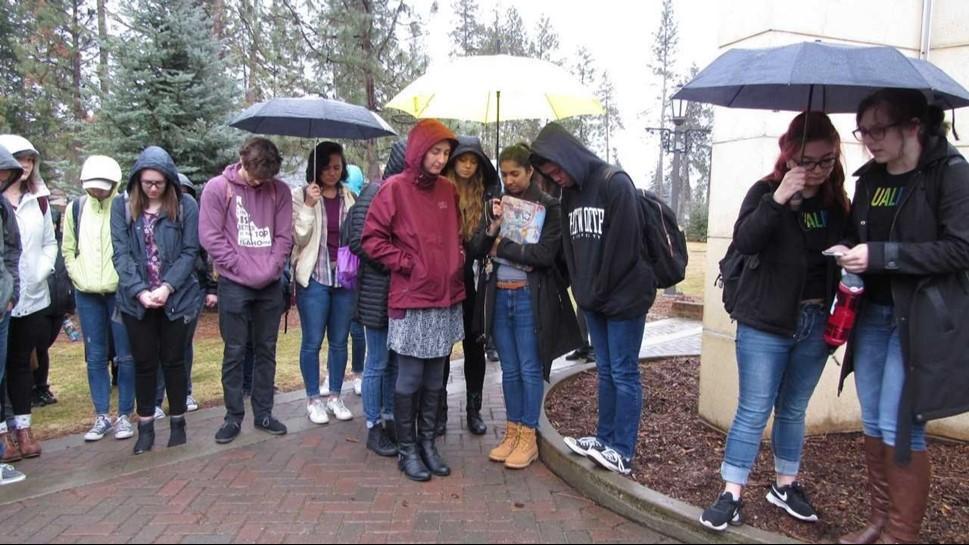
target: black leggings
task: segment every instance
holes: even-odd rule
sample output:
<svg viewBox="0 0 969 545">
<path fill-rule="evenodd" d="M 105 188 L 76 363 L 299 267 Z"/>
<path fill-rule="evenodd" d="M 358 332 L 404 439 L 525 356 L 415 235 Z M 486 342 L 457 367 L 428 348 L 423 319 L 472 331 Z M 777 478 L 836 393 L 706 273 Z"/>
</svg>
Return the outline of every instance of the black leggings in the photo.
<svg viewBox="0 0 969 545">
<path fill-rule="evenodd" d="M 34 384 L 36 388 L 43 388 L 48 385 L 50 365 L 49 349 L 56 341 L 59 335 L 65 316 L 59 316 L 47 315 L 48 338 L 47 343 L 36 349 L 38 366 L 33 372 L 34 380 Z"/>
<path fill-rule="evenodd" d="M 442 389 L 444 372 L 448 358 L 444 357 L 429 359 L 423 359 L 401 355 L 397 355 L 398 371 L 395 393 L 404 396 L 413 395 L 423 388 L 430 391 L 437 391 Z"/>
<path fill-rule="evenodd" d="M 462 344 L 464 355 L 464 368 L 467 393 L 482 394 L 486 369 L 485 350 L 484 344 L 471 332 L 475 306 L 476 294 L 472 283 L 466 283 L 466 292 L 467 296 L 463 303 L 463 316 L 465 336 Z M 445 366 L 442 383 L 446 389 L 450 371 L 450 364 Z"/>
<path fill-rule="evenodd" d="M 160 365 L 163 370 L 171 415 L 176 416 L 183 415 L 186 411 L 187 381 L 184 362 L 185 346 L 188 329 L 188 324 L 182 319 L 170 321 L 164 311 L 160 309 L 147 310 L 141 321 L 127 314 L 121 314 L 126 328 L 136 371 L 135 382 L 138 416 L 143 417 L 152 417 L 155 412 L 157 377 Z"/>
<path fill-rule="evenodd" d="M 43 315 L 43 310 L 23 317 L 13 317 L 11 320 L 8 341 L 8 352 L 6 376 L 7 388 L 12 407 L 15 415 L 31 415 L 31 396 L 34 384 L 34 378 L 30 363 L 31 355 L 34 351 L 46 346 L 49 336 L 48 317 Z"/>
</svg>

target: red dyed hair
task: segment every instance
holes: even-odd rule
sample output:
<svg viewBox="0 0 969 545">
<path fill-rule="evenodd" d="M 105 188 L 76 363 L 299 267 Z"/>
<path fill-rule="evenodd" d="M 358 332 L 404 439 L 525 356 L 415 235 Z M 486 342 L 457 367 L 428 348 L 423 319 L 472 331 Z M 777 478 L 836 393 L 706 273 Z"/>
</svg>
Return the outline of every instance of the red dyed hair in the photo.
<svg viewBox="0 0 969 545">
<path fill-rule="evenodd" d="M 780 184 L 789 169 L 787 165 L 790 160 L 799 161 L 803 145 L 813 141 L 824 141 L 834 146 L 836 161 L 831 173 L 819 190 L 825 206 L 837 206 L 846 212 L 850 211 L 850 202 L 844 188 L 845 172 L 842 160 L 840 135 L 827 115 L 821 112 L 806 112 L 800 114 L 793 119 L 787 130 L 778 140 L 780 154 L 775 163 L 774 171 L 765 178 L 776 184 Z M 807 123 L 807 131 L 805 135 L 805 123 Z"/>
</svg>

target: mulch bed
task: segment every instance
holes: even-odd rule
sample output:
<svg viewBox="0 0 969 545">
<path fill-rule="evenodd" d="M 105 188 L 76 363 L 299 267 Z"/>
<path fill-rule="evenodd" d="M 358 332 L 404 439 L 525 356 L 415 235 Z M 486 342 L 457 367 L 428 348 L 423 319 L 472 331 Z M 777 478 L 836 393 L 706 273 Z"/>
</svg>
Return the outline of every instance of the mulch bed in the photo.
<svg viewBox="0 0 969 545">
<path fill-rule="evenodd" d="M 701 507 L 710 505 L 722 490 L 719 468 L 722 460 L 725 436 L 704 423 L 697 413 L 699 386 L 699 358 L 679 358 L 641 364 L 645 401 L 632 477 L 641 484 L 682 501 Z M 753 473 L 744 494 L 743 514 L 747 524 L 810 542 L 836 542 L 840 535 L 863 527 L 868 515 L 866 475 L 862 458 L 862 437 L 857 433 L 809 437 L 806 442 L 800 478 L 821 518 L 815 525 L 798 522 L 765 501 L 764 496 L 773 476 L 772 456 L 767 444 L 763 444 Z M 935 441 L 930 444 L 933 472 L 930 503 L 920 537 L 927 542 L 966 543 L 969 532 L 969 445 Z M 594 435 L 597 415 L 595 370 L 588 370 L 560 387 L 546 401 L 547 414 L 554 427 L 563 435 L 579 436 Z"/>
</svg>

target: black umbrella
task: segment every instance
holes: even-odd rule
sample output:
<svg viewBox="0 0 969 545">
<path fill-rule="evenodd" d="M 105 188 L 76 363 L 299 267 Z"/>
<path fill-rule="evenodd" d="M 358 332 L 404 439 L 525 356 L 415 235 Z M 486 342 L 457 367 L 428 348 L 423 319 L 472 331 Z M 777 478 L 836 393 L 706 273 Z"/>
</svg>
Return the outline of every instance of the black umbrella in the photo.
<svg viewBox="0 0 969 545">
<path fill-rule="evenodd" d="M 229 123 L 230 126 L 258 134 L 312 138 L 357 139 L 366 139 L 397 135 L 393 128 L 377 114 L 363 107 L 320 97 L 303 97 L 299 98 L 281 97 L 250 106 Z"/>
</svg>

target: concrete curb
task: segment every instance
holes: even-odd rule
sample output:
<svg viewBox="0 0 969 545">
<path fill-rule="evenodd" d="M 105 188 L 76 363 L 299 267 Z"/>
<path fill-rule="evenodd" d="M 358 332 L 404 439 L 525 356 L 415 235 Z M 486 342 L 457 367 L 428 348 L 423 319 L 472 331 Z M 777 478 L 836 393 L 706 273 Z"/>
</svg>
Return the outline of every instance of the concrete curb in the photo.
<svg viewBox="0 0 969 545">
<path fill-rule="evenodd" d="M 777 533 L 769 532 L 748 526 L 730 527 L 722 534 L 705 530 L 698 522 L 701 509 L 652 490 L 632 480 L 601 469 L 591 461 L 576 455 L 564 445 L 563 438 L 555 429 L 548 419 L 543 402 L 540 418 L 539 451 L 542 462 L 554 473 L 582 494 L 608 509 L 652 529 L 685 543 L 722 543 L 797 544 L 802 542 Z M 547 390 L 546 399 L 560 386 L 586 370 L 595 368 L 595 364 L 589 364 L 565 370 L 553 379 Z M 653 361 L 667 358 L 652 358 L 644 361 Z"/>
</svg>

